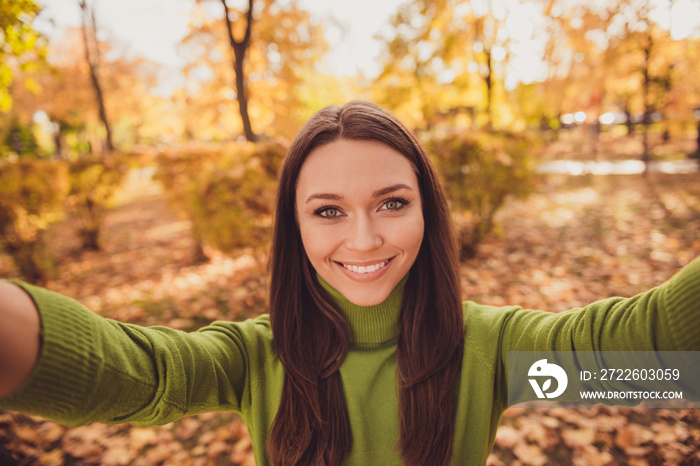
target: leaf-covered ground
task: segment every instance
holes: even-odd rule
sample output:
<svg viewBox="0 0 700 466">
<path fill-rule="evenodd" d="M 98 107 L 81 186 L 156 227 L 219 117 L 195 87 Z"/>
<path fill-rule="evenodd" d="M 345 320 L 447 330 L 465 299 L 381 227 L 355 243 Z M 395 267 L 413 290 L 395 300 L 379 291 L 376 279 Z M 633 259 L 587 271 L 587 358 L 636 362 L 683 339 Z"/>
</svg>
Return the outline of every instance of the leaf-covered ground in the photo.
<svg viewBox="0 0 700 466">
<path fill-rule="evenodd" d="M 497 305 L 516 304 L 529 308 L 558 312 L 611 296 L 631 296 L 663 282 L 700 253 L 700 174 L 686 175 L 654 175 L 649 182 L 638 176 L 598 177 L 557 177 L 548 179 L 538 194 L 525 201 L 510 203 L 500 215 L 502 230 L 500 236 L 487 240 L 477 258 L 463 266 L 463 286 L 469 299 Z M 525 409 L 514 407 L 505 412 L 489 462 L 493 465 L 528 464 L 538 465 L 551 464 L 602 465 L 622 464 L 645 465 L 700 465 L 700 409 L 660 409 L 595 407 L 582 409 Z"/>
<path fill-rule="evenodd" d="M 613 295 L 629 296 L 661 283 L 700 253 L 700 174 L 686 175 L 653 175 L 648 182 L 637 176 L 550 177 L 543 180 L 540 191 L 525 201 L 510 202 L 499 215 L 501 229 L 484 243 L 477 257 L 462 266 L 464 298 L 491 304 L 518 304 L 525 307 L 558 312 Z M 193 266 L 190 261 L 191 242 L 188 223 L 170 214 L 161 192 L 145 177 L 131 176 L 115 210 L 108 216 L 102 238 L 103 252 L 80 252 L 75 227 L 69 220 L 51 233 L 51 249 L 55 258 L 55 274 L 47 287 L 74 297 L 103 316 L 141 324 L 164 324 L 189 331 L 216 319 L 243 319 L 265 310 L 265 282 L 259 265 L 251 255 L 229 258 L 211 251 L 212 262 Z M 700 464 L 700 409 L 660 410 L 634 408 L 542 409 L 511 408 L 504 414 L 490 464 L 636 464 Z M 232 413 L 215 413 L 186 418 L 162 427 L 144 428 L 127 425 L 108 426 L 97 424 L 70 429 L 25 415 L 0 412 L 0 463 L 12 460 L 19 464 L 70 465 L 211 465 L 254 464 L 245 425 Z M 8 257 L 0 255 L 0 278 L 17 276 Z"/>
</svg>

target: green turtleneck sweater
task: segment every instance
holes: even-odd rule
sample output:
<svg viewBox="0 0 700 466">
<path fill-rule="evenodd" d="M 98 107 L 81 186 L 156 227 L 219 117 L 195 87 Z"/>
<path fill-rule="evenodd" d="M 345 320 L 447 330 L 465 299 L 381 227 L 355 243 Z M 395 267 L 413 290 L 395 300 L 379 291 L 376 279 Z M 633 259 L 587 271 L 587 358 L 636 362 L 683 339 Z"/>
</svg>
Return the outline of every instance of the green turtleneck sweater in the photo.
<svg viewBox="0 0 700 466">
<path fill-rule="evenodd" d="M 101 318 L 72 300 L 47 290 L 23 284 L 41 313 L 43 344 L 39 361 L 28 381 L 16 392 L 0 401 L 0 409 L 15 410 L 38 415 L 69 425 L 97 422 L 115 423 L 126 422 L 142 425 L 163 424 L 183 416 L 209 411 L 232 410 L 240 412 L 247 423 L 259 465 L 267 464 L 264 444 L 278 406 L 284 373 L 273 349 L 268 315 L 240 323 L 218 322 L 190 334 L 163 327 L 141 327 Z M 493 307 L 464 302 L 465 336 L 463 366 L 455 388 L 457 395 L 453 449 L 456 464 L 484 464 L 493 445 L 500 416 L 507 404 L 506 372 L 508 351 L 700 350 L 700 259 L 696 259 L 665 284 L 630 299 L 612 298 L 559 314 L 505 307 Z M 401 464 L 395 449 L 398 437 L 396 374 L 396 349 L 403 281 L 383 303 L 369 307 L 357 307 L 324 283 L 339 304 L 352 328 L 352 344 L 340 372 L 352 433 L 352 448 L 347 465 Z"/>
</svg>

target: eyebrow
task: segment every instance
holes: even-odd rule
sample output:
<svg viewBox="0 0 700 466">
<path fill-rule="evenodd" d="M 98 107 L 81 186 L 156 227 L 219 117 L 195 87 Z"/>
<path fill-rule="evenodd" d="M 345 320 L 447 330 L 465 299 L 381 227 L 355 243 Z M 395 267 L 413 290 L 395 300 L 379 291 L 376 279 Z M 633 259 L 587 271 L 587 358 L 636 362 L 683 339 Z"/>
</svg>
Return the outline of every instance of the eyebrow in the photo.
<svg viewBox="0 0 700 466">
<path fill-rule="evenodd" d="M 383 188 L 377 190 L 372 193 L 372 197 L 375 198 L 380 197 L 393 192 L 403 189 L 413 191 L 413 188 L 407 185 L 402 183 L 397 184 L 393 185 Z M 317 199 L 339 201 L 343 200 L 343 196 L 338 194 L 332 193 L 316 193 L 311 195 L 306 199 L 305 204 Z"/>
</svg>

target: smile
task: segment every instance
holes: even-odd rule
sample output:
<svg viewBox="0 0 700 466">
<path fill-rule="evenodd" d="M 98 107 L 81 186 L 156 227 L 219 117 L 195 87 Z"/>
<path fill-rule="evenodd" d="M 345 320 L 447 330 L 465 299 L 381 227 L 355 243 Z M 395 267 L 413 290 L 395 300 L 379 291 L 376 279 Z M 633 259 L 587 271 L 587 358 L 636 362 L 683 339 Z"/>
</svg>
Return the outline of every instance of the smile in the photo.
<svg viewBox="0 0 700 466">
<path fill-rule="evenodd" d="M 383 268 L 390 262 L 387 260 L 382 262 L 375 264 L 367 266 L 360 266 L 341 264 L 345 268 L 353 272 L 362 274 L 374 272 Z"/>
</svg>

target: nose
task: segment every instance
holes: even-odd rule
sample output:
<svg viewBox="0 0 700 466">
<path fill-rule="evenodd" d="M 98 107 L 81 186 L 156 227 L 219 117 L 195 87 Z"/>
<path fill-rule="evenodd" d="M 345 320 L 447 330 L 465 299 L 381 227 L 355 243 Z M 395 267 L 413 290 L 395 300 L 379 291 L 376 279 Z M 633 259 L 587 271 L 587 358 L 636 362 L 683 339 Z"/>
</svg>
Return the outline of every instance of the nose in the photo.
<svg viewBox="0 0 700 466">
<path fill-rule="evenodd" d="M 357 215 L 351 223 L 345 244 L 347 249 L 360 252 L 366 251 L 370 251 L 379 247 L 383 244 L 383 239 L 378 225 L 369 215 Z"/>
</svg>

